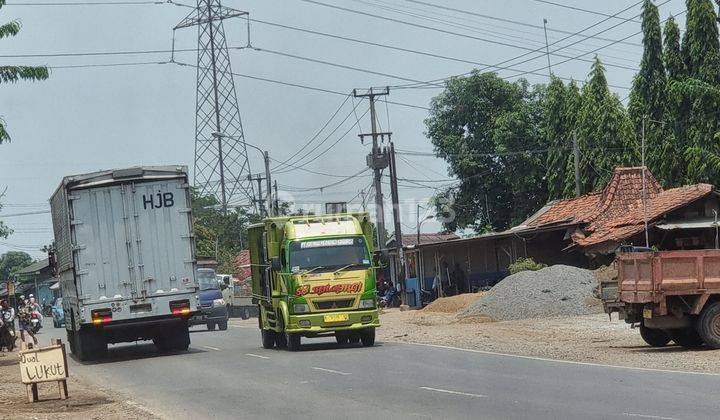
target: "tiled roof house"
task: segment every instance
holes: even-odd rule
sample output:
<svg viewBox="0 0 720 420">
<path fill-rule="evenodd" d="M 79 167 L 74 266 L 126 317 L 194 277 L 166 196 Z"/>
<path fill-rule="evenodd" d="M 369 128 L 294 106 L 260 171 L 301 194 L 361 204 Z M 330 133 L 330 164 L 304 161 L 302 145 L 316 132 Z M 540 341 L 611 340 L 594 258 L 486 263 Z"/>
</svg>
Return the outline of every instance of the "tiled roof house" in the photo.
<svg viewBox="0 0 720 420">
<path fill-rule="evenodd" d="M 641 167 L 616 168 L 611 180 L 604 190 L 575 198 L 555 201 L 548 204 L 521 225 L 510 230 L 519 232 L 565 226 L 576 228 L 569 234 L 572 244 L 583 248 L 613 246 L 626 241 L 644 231 L 645 216 L 649 224 L 661 221 L 670 213 L 717 193 L 711 184 L 697 184 L 664 190 L 647 168 L 645 172 L 646 207 L 643 206 L 643 172 Z"/>
</svg>

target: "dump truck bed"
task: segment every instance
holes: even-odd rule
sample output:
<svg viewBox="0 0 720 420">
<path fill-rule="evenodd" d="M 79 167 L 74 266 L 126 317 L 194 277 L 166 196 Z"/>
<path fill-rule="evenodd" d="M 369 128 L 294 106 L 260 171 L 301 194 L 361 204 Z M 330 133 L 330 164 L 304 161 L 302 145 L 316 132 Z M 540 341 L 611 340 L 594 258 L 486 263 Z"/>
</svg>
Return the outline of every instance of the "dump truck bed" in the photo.
<svg viewBox="0 0 720 420">
<path fill-rule="evenodd" d="M 666 296 L 679 296 L 713 294 L 720 293 L 720 250 L 684 250 L 675 251 L 628 253 L 620 254 L 617 259 L 618 269 L 618 300 L 625 303 L 645 303 L 658 302 Z"/>
</svg>

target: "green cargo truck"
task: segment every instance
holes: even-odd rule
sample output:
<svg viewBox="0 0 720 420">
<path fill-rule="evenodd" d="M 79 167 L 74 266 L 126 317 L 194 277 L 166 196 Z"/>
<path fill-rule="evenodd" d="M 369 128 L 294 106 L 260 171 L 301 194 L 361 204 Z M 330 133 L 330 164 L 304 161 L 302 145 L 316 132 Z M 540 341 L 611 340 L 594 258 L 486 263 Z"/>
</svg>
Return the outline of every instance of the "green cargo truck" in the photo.
<svg viewBox="0 0 720 420">
<path fill-rule="evenodd" d="M 376 328 L 380 326 L 376 298 L 375 268 L 373 262 L 373 227 L 368 213 L 314 216 L 300 216 L 269 218 L 249 228 L 249 244 L 252 276 L 253 302 L 258 305 L 263 348 L 286 348 L 292 351 L 298 350 L 302 337 L 334 336 L 339 344 L 362 342 L 363 346 L 374 346 Z"/>
</svg>

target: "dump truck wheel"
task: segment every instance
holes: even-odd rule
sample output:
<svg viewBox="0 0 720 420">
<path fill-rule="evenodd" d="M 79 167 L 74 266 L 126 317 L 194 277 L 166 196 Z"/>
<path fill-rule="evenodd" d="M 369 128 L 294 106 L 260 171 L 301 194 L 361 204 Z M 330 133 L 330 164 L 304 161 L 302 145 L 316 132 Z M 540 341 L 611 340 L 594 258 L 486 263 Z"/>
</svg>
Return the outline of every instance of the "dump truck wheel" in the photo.
<svg viewBox="0 0 720 420">
<path fill-rule="evenodd" d="M 720 349 L 720 302 L 715 302 L 705 307 L 698 320 L 697 329 L 699 334 L 707 345 L 715 349 Z"/>
<path fill-rule="evenodd" d="M 285 333 L 284 323 L 282 317 L 278 317 L 278 321 L 279 331 L 275 333 L 275 338 L 277 347 L 281 349 L 286 348 L 288 344 L 287 337 Z"/>
<path fill-rule="evenodd" d="M 363 330 L 360 337 L 361 337 L 362 345 L 365 347 L 370 347 L 374 346 L 375 342 L 375 328 L 368 328 L 364 330 Z"/>
<path fill-rule="evenodd" d="M 274 348 L 275 344 L 275 332 L 271 330 L 269 330 L 261 329 L 261 334 L 262 344 L 263 348 L 267 349 L 271 349 Z"/>
<path fill-rule="evenodd" d="M 674 342 L 679 345 L 686 348 L 696 348 L 701 347 L 704 343 L 703 339 L 695 329 L 691 327 L 686 328 L 669 330 L 669 334 Z"/>
<path fill-rule="evenodd" d="M 356 344 L 360 342 L 361 338 L 359 333 L 351 333 L 348 340 L 350 344 Z"/>
<path fill-rule="evenodd" d="M 348 342 L 349 338 L 347 334 L 341 332 L 337 332 L 335 336 L 336 342 L 340 345 L 346 345 Z"/>
<path fill-rule="evenodd" d="M 301 337 L 299 334 L 295 333 L 286 333 L 285 336 L 287 345 L 287 349 L 290 351 L 298 351 L 300 348 L 301 341 Z"/>
<path fill-rule="evenodd" d="M 649 345 L 653 347 L 664 347 L 672 340 L 668 333 L 663 330 L 658 329 L 654 329 L 648 328 L 641 324 L 640 329 L 640 334 L 644 341 Z"/>
</svg>

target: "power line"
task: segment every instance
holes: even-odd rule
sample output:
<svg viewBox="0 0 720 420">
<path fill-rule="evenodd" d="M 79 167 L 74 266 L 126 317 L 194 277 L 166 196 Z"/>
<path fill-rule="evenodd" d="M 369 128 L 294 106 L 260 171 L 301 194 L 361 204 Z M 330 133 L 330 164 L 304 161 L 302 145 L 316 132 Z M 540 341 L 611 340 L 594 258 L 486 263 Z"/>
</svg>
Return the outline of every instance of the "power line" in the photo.
<svg viewBox="0 0 720 420">
<path fill-rule="evenodd" d="M 410 11 L 404 9 L 412 10 L 417 8 L 408 7 L 402 8 L 392 7 L 397 5 L 381 0 L 351 0 L 359 3 L 419 19 L 477 33 L 482 33 L 494 38 L 498 38 L 511 41 L 519 40 L 521 44 L 533 43 L 537 45 L 545 45 L 545 42 L 535 39 L 531 39 L 520 35 L 508 34 L 495 30 L 484 29 L 485 25 L 480 28 L 476 26 L 458 22 L 454 20 L 445 19 L 435 16 L 442 16 L 456 18 L 456 17 L 445 14 L 435 12 L 431 15 L 426 15 L 427 11 L 420 9 L 420 12 Z M 605 57 L 614 58 L 623 61 L 635 64 L 635 59 L 614 56 L 609 54 Z M 576 51 L 583 52 L 578 48 L 569 48 Z M 477 24 L 474 20 L 470 22 Z M 385 5 L 390 4 L 390 6 Z"/>
<path fill-rule="evenodd" d="M 19 213 L 5 214 L 1 214 L 0 212 L 0 218 L 18 217 L 23 216 L 34 215 L 45 214 L 49 214 L 51 210 L 42 210 L 40 211 L 36 211 Z"/>
<path fill-rule="evenodd" d="M 85 68 L 108 67 L 140 66 L 144 65 L 153 65 L 176 64 L 176 65 L 197 68 L 198 66 L 194 64 L 185 63 L 177 61 L 161 61 L 157 62 L 151 61 L 146 62 L 115 63 L 101 64 L 60 65 L 54 66 L 47 66 L 52 69 L 74 69 Z M 347 96 L 347 93 L 315 86 L 311 86 L 298 83 L 284 81 L 257 76 L 232 72 L 233 76 L 259 81 L 308 90 L 341 96 Z M 429 111 L 428 107 L 417 105 L 394 101 L 387 101 L 388 104 L 410 108 L 419 109 Z"/>
<path fill-rule="evenodd" d="M 616 18 L 617 17 L 605 13 L 591 10 L 569 5 L 559 3 L 547 0 L 530 0 L 537 2 L 560 7 L 572 10 L 579 11 L 600 16 Z M 641 21 L 633 20 L 631 22 L 638 23 L 642 23 Z"/>
<path fill-rule="evenodd" d="M 92 6 L 115 5 L 159 5 L 168 4 L 164 1 L 158 1 L 113 1 L 91 2 L 65 2 L 45 3 L 23 2 L 14 2 L 6 4 L 6 6 Z"/>
<path fill-rule="evenodd" d="M 555 45 L 605 22 L 611 18 L 608 17 L 585 28 L 572 34 L 555 41 L 547 46 L 541 47 L 529 52 L 524 53 L 515 57 L 503 61 L 497 64 L 499 65 L 503 65 L 530 55 L 534 52 L 540 53 L 540 55 L 526 59 L 518 63 L 513 64 L 513 66 L 526 63 L 545 56 L 544 49 L 551 45 Z M 618 15 L 637 6 L 644 1 L 640 1 L 614 14 L 614 16 Z M 550 53 L 562 57 L 567 58 L 567 56 L 563 56 L 555 53 L 558 51 L 582 41 L 583 40 L 555 49 Z M 626 20 L 611 27 L 593 34 L 594 37 L 627 22 Z M 429 84 L 444 80 L 448 80 L 448 78 L 442 78 L 433 80 L 426 82 Z M 521 72 L 519 75 L 528 74 L 531 72 L 538 72 L 544 69 L 545 67 L 525 73 Z M 472 73 L 471 71 L 451 77 L 461 77 Z M 596 49 L 589 53 L 595 52 L 611 45 L 607 45 Z M 518 75 L 512 76 L 506 76 L 505 79 L 512 77 L 517 77 Z M 634 34 L 624 39 L 627 39 L 638 34 Z M 662 4 L 665 4 L 671 0 L 667 0 Z M 300 0 L 303 1 L 313 1 L 311 0 Z M 584 59 L 580 61 L 589 61 Z M 404 85 L 407 87 L 412 85 Z M 488 68 L 479 70 L 482 71 Z M 397 87 L 401 86 L 393 86 Z"/>
<path fill-rule="evenodd" d="M 328 152 L 348 135 L 350 131 L 351 131 L 358 125 L 355 123 L 347 130 L 333 143 L 320 153 L 313 158 L 301 164 L 300 167 L 304 167 L 315 161 L 324 155 Z M 368 109 L 362 114 L 360 118 L 363 118 L 370 110 Z M 281 171 L 277 173 L 284 173 L 292 171 L 288 170 L 286 171 Z M 315 151 L 319 145 L 314 148 Z M 341 125 L 345 122 L 343 121 Z"/>
<path fill-rule="evenodd" d="M 319 130 L 302 146 L 292 155 L 288 158 L 280 163 L 276 168 L 280 168 L 284 165 L 291 160 L 312 143 L 327 127 L 330 123 L 337 115 L 347 102 L 352 96 L 348 94 L 338 108 L 335 110 L 331 116 Z M 287 166 L 292 166 L 291 164 Z"/>
<path fill-rule="evenodd" d="M 300 0 L 300 1 L 326 7 L 340 10 L 356 14 L 375 18 L 418 28 L 456 36 L 509 47 L 524 50 L 532 53 L 538 50 L 527 46 L 508 43 L 456 32 L 419 24 L 379 15 L 360 11 L 340 6 L 329 4 L 314 0 Z M 637 71 L 637 68 L 607 63 L 609 67 L 617 67 Z M 557 56 L 565 58 L 568 57 L 561 54 L 556 54 Z M 593 62 L 590 60 L 580 60 L 582 61 Z"/>
<path fill-rule="evenodd" d="M 347 177 L 336 182 L 325 185 L 318 187 L 310 187 L 310 188 L 290 186 L 286 185 L 279 185 L 286 190 L 292 192 L 317 191 L 322 191 L 329 188 L 340 185 L 352 179 L 360 177 L 363 173 L 367 172 L 371 168 L 363 168 L 362 170 L 355 174 Z"/>
<path fill-rule="evenodd" d="M 417 0 L 404 0 L 404 1 L 450 11 L 497 21 L 543 30 L 542 26 L 520 21 L 504 18 L 454 8 L 434 3 Z M 547 28 L 547 31 L 564 34 L 572 34 L 572 32 L 564 30 L 552 28 Z M 596 39 L 604 41 L 614 41 L 614 39 L 598 37 L 594 37 L 583 35 L 579 35 L 589 39 Z M 642 47 L 642 44 L 626 42 L 623 42 L 623 44 L 636 47 Z"/>
</svg>

